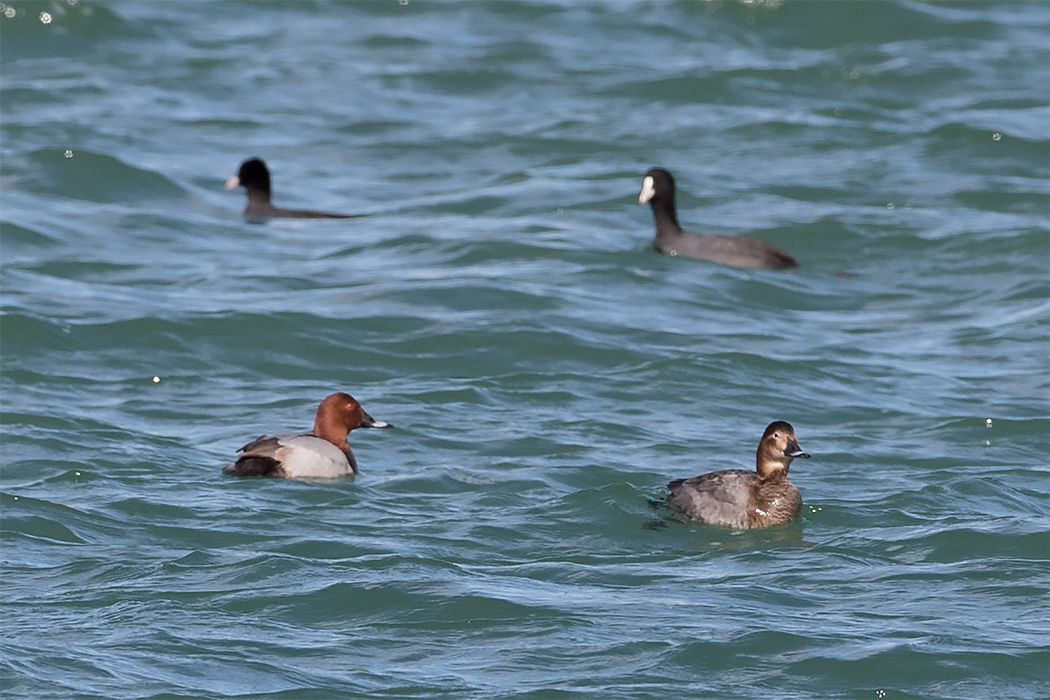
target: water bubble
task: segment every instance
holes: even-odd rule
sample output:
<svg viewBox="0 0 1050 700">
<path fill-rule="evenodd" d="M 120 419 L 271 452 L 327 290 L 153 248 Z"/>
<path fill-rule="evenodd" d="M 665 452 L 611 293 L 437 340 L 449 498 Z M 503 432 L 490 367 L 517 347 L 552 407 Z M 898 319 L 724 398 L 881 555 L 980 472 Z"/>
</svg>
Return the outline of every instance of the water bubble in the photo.
<svg viewBox="0 0 1050 700">
<path fill-rule="evenodd" d="M 397 0 L 399 1 L 399 5 L 403 6 L 407 6 L 409 4 L 409 0 Z"/>
<path fill-rule="evenodd" d="M 18 12 L 13 7 L 7 6 L 4 10 L 5 17 L 10 18 L 14 18 Z"/>
<path fill-rule="evenodd" d="M 991 428 L 993 424 L 993 422 L 991 418 L 986 418 L 985 424 L 987 428 Z"/>
<path fill-rule="evenodd" d="M 68 159 L 73 157 L 74 153 L 72 150 L 67 149 L 64 153 L 64 157 Z"/>
<path fill-rule="evenodd" d="M 159 383 L 161 380 L 159 376 L 153 376 L 152 379 L 153 383 Z"/>
<path fill-rule="evenodd" d="M 892 202 L 891 202 L 887 204 L 887 209 L 893 209 L 895 208 L 895 204 Z"/>
<path fill-rule="evenodd" d="M 997 142 L 1001 140 L 1002 136 L 1000 132 L 994 132 L 992 136 L 993 140 Z"/>
<path fill-rule="evenodd" d="M 47 25 L 52 22 L 52 16 L 50 13 L 45 11 L 40 13 L 39 19 L 41 23 Z"/>
</svg>

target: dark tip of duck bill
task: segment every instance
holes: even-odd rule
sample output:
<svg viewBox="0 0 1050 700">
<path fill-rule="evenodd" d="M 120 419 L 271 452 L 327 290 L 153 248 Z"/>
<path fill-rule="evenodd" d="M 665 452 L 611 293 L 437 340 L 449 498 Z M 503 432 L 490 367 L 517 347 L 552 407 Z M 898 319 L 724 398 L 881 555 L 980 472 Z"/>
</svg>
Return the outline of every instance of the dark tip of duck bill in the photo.
<svg viewBox="0 0 1050 700">
<path fill-rule="evenodd" d="M 800 450 L 787 453 L 789 457 L 796 458 L 800 457 L 803 458 L 810 458 L 811 455 Z"/>
</svg>

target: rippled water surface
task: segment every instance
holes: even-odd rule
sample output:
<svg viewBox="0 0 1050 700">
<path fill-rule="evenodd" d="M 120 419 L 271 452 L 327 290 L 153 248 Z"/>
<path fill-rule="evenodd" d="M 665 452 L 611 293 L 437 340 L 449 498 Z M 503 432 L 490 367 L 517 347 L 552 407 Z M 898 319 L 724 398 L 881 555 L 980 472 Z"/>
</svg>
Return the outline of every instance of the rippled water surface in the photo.
<svg viewBox="0 0 1050 700">
<path fill-rule="evenodd" d="M 1050 13 L 1046 2 L 494 2 L 5 2 L 0 9 L 0 272 L 2 608 L 0 683 L 5 698 L 1046 698 L 1050 693 Z M 791 470 L 806 502 L 799 520 L 770 530 L 741 532 L 670 521 L 660 504 L 668 480 L 719 468 L 749 468 L 761 430 L 773 419 L 790 420 L 810 458 Z M 262 432 L 308 429 L 320 398 L 345 389 L 396 430 L 352 433 L 362 474 L 344 481 L 233 480 L 219 474 L 240 446 Z M 790 271 L 742 270 L 654 253 L 650 210 L 636 203 L 642 176 L 654 164 L 675 172 L 681 221 L 690 228 L 757 237 L 792 253 L 802 265 Z M 343 221 L 242 220 L 243 194 L 222 189 L 241 161 L 256 154 L 271 164 L 277 204 L 366 215 Z"/>
</svg>

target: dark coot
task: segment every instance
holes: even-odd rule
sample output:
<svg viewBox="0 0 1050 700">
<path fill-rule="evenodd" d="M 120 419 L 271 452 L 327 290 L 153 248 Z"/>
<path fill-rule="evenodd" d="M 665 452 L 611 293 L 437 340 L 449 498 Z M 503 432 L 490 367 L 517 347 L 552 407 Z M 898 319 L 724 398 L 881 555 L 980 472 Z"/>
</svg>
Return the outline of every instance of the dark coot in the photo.
<svg viewBox="0 0 1050 700">
<path fill-rule="evenodd" d="M 638 203 L 649 203 L 653 212 L 656 230 L 654 248 L 659 252 L 674 256 L 678 255 L 712 261 L 737 267 L 777 269 L 797 267 L 797 263 L 793 257 L 773 246 L 763 242 L 741 237 L 695 233 L 682 229 L 677 219 L 675 193 L 675 180 L 669 171 L 661 168 L 652 168 L 645 175 Z"/>
<path fill-rule="evenodd" d="M 354 218 L 354 215 L 339 214 L 308 210 L 297 210 L 275 207 L 271 202 L 271 178 L 269 170 L 261 158 L 252 158 L 242 163 L 236 176 L 230 178 L 226 183 L 226 189 L 232 189 L 243 185 L 247 194 L 247 203 L 244 213 L 245 217 L 253 219 L 274 218 Z"/>
</svg>

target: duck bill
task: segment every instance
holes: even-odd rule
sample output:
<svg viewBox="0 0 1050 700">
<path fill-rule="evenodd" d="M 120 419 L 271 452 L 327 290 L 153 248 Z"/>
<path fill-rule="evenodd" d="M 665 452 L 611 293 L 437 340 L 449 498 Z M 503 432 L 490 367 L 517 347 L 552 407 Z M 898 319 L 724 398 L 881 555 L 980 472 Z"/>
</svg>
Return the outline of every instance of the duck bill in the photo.
<svg viewBox="0 0 1050 700">
<path fill-rule="evenodd" d="M 377 421 L 365 412 L 360 427 L 365 428 L 394 428 L 392 424 L 382 421 Z"/>
<path fill-rule="evenodd" d="M 810 458 L 810 454 L 803 451 L 798 444 L 796 440 L 790 440 L 785 451 L 786 455 L 792 458 Z"/>
<path fill-rule="evenodd" d="M 655 194 L 654 182 L 652 176 L 646 176 L 643 181 L 642 189 L 639 195 L 639 204 L 643 204 L 649 202 Z"/>
<path fill-rule="evenodd" d="M 225 181 L 225 189 L 231 190 L 241 185 L 240 180 L 238 176 L 234 176 Z"/>
</svg>

